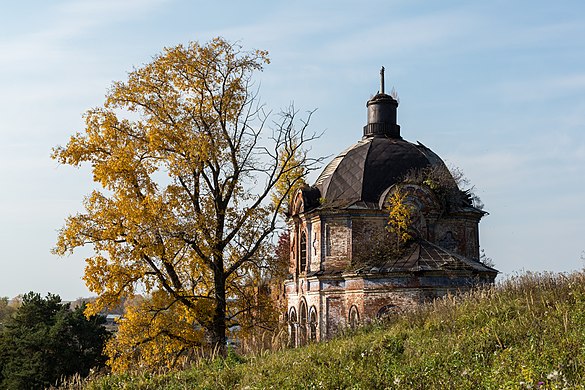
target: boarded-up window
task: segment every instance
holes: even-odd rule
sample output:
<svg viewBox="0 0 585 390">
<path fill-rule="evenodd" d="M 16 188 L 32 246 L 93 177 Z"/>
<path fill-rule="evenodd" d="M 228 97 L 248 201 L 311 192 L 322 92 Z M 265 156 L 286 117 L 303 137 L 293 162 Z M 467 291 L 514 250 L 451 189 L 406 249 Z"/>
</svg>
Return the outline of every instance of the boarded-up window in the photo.
<svg viewBox="0 0 585 390">
<path fill-rule="evenodd" d="M 395 305 L 389 304 L 390 305 L 386 305 L 379 309 L 376 318 L 381 319 L 387 318 L 387 317 L 397 313 L 399 312 L 399 307 Z"/>
<path fill-rule="evenodd" d="M 337 297 L 327 297 L 327 322 L 326 327 L 327 333 L 327 337 L 330 338 L 336 335 L 340 327 L 340 321 L 343 321 L 343 308 L 341 299 Z"/>
<path fill-rule="evenodd" d="M 350 309 L 348 321 L 351 328 L 354 329 L 359 325 L 359 313 L 357 308 L 354 304 Z"/>
</svg>

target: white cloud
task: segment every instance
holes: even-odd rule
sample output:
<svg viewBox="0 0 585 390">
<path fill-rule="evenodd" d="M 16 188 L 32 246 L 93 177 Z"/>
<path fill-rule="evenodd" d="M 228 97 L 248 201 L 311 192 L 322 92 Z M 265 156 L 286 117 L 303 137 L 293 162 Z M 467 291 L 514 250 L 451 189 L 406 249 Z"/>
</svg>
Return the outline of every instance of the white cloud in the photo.
<svg viewBox="0 0 585 390">
<path fill-rule="evenodd" d="M 0 40 L 0 51 L 4 54 L 0 59 L 0 68 L 4 72 L 19 72 L 24 69 L 46 68 L 57 63 L 63 63 L 69 58 L 79 55 L 79 47 L 72 47 L 68 44 L 69 40 L 76 39 L 103 26 L 139 17 L 157 8 L 170 0 L 128 0 L 124 1 L 110 0 L 91 0 L 79 1 L 62 2 L 47 12 L 51 14 L 48 26 L 31 26 L 32 31 L 22 35 L 10 36 L 6 39 Z"/>
</svg>

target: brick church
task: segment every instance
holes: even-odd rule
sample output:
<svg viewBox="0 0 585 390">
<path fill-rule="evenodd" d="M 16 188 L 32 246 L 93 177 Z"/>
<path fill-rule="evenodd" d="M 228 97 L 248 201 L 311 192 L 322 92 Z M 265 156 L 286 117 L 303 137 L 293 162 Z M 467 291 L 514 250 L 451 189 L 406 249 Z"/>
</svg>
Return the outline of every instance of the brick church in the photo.
<svg viewBox="0 0 585 390">
<path fill-rule="evenodd" d="M 398 102 L 394 97 L 385 93 L 382 67 L 380 92 L 367 101 L 367 119 L 362 138 L 333 159 L 325 168 L 312 186 L 306 186 L 296 193 L 292 203 L 288 223 L 291 247 L 291 274 L 285 284 L 289 330 L 292 346 L 331 338 L 342 328 L 355 326 L 445 295 L 467 290 L 480 284 L 493 283 L 498 271 L 479 262 L 479 221 L 487 213 L 474 206 L 468 194 L 460 189 L 439 156 L 421 143 L 411 143 L 402 138 L 400 127 L 396 122 Z M 406 194 L 405 200 L 413 214 L 410 230 L 412 238 L 400 252 L 384 251 L 392 246 L 388 230 L 389 200 L 397 189 Z M 443 172 L 442 182 L 455 189 L 449 197 L 424 176 L 430 172 Z"/>
</svg>

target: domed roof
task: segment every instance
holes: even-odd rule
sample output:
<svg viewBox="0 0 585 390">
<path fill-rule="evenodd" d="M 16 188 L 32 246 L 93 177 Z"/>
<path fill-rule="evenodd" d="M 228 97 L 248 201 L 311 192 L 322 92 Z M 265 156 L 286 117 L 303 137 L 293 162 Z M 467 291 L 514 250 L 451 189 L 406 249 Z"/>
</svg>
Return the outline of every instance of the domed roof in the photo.
<svg viewBox="0 0 585 390">
<path fill-rule="evenodd" d="M 389 187 L 401 181 L 410 170 L 440 165 L 444 166 L 444 162 L 431 150 L 420 143 L 414 144 L 404 140 L 400 134 L 400 126 L 396 123 L 397 115 L 398 99 L 394 92 L 390 95 L 384 94 L 384 67 L 380 70 L 381 82 L 381 90 L 366 103 L 367 111 L 367 123 L 363 130 L 363 138 L 331 161 L 318 178 L 314 186 L 319 190 L 321 199 L 332 206 L 341 207 L 354 205 L 359 202 L 365 202 L 365 207 L 379 207 L 379 198 Z"/>
<path fill-rule="evenodd" d="M 419 169 L 435 165 L 444 165 L 443 161 L 432 151 L 420 143 L 414 144 L 397 137 L 377 136 L 365 136 L 364 138 L 343 152 L 330 162 L 320 175 L 315 184 L 319 190 L 322 198 L 328 203 L 332 202 L 337 204 L 341 201 L 348 206 L 360 201 L 377 205 L 380 197 L 385 190 L 403 179 L 408 172 L 413 169 Z"/>
</svg>

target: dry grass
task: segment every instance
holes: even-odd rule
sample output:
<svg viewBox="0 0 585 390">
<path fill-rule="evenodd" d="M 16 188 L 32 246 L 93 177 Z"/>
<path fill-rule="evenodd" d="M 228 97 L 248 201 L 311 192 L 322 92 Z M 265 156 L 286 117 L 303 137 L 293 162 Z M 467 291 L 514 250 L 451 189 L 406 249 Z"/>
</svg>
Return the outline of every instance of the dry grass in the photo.
<svg viewBox="0 0 585 390">
<path fill-rule="evenodd" d="M 264 352 L 244 357 L 231 354 L 227 359 L 201 360 L 190 369 L 158 375 L 147 373 L 106 376 L 83 384 L 87 389 L 232 389 L 299 388 L 346 389 L 585 389 L 585 273 L 569 274 L 526 274 L 509 279 L 494 287 L 481 289 L 462 296 L 450 296 L 391 319 L 386 324 L 374 324 L 338 339 L 293 350 L 289 349 L 273 353 Z M 75 390 L 82 387 L 62 387 Z"/>
</svg>

